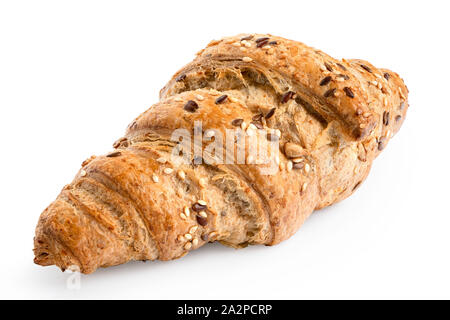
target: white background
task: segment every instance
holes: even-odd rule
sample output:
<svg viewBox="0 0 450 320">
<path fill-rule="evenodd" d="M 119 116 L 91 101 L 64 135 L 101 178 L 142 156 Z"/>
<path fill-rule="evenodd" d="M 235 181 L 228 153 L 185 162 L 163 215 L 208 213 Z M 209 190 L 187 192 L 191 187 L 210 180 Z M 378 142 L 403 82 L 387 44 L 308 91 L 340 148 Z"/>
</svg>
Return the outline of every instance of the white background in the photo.
<svg viewBox="0 0 450 320">
<path fill-rule="evenodd" d="M 450 110 L 449 45 L 448 1 L 227 1 L 0 1 L 0 69 L 1 163 L 0 298 L 134 298 L 167 299 L 246 298 L 252 299 L 345 298 L 450 298 L 450 232 L 448 143 Z M 112 142 L 122 135 L 129 122 L 158 100 L 159 89 L 210 40 L 243 32 L 265 32 L 301 41 L 324 51 L 337 58 L 363 58 L 378 66 L 392 69 L 404 78 L 410 90 L 410 110 L 402 129 L 376 161 L 368 179 L 353 196 L 338 204 L 314 214 L 294 237 L 275 247 L 250 247 L 239 251 L 218 245 L 208 245 L 179 260 L 170 262 L 137 262 L 101 270 L 81 278 L 81 290 L 68 290 L 66 284 L 69 275 L 54 267 L 41 267 L 33 264 L 32 246 L 35 226 L 41 212 L 71 180 L 85 157 L 110 151 Z"/>
</svg>

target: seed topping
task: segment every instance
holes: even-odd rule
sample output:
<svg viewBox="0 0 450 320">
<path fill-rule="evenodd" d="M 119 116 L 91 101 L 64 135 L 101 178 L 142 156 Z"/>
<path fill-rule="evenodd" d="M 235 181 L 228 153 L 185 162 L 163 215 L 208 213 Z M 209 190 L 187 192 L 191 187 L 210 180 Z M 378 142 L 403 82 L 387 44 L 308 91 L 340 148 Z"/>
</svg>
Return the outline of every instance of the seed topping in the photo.
<svg viewBox="0 0 450 320">
<path fill-rule="evenodd" d="M 267 37 L 262 37 L 257 39 L 256 38 L 255 42 L 258 43 L 269 40 L 269 38 Z"/>
<path fill-rule="evenodd" d="M 181 74 L 183 75 L 179 75 L 176 79 L 176 82 L 180 82 L 186 79 L 186 74 Z"/>
<path fill-rule="evenodd" d="M 194 203 L 192 206 L 192 210 L 196 212 L 202 212 L 200 211 L 206 210 L 207 206 L 206 205 L 202 205 L 198 203 Z"/>
<path fill-rule="evenodd" d="M 183 180 L 185 179 L 186 175 L 184 171 L 183 170 L 179 170 L 177 174 L 180 179 Z"/>
<path fill-rule="evenodd" d="M 348 97 L 352 98 L 356 97 L 355 96 L 351 88 L 350 87 L 346 87 L 345 86 L 344 91 Z"/>
<path fill-rule="evenodd" d="M 194 226 L 190 228 L 189 233 L 192 234 L 193 234 L 197 231 L 198 227 L 199 226 Z"/>
<path fill-rule="evenodd" d="M 228 96 L 227 95 L 223 95 L 219 97 L 215 100 L 216 105 L 217 104 L 221 104 L 225 102 L 227 100 Z"/>
<path fill-rule="evenodd" d="M 199 215 L 197 215 L 196 218 L 197 221 L 200 226 L 205 226 L 207 225 L 207 221 L 206 217 L 203 217 Z"/>
<path fill-rule="evenodd" d="M 347 68 L 341 64 L 340 63 L 336 63 L 338 64 L 336 65 L 344 71 L 347 71 Z"/>
<path fill-rule="evenodd" d="M 161 157 L 156 160 L 156 161 L 162 164 L 165 164 L 167 161 L 165 158 Z"/>
<path fill-rule="evenodd" d="M 332 77 L 330 76 L 326 76 L 328 77 L 323 78 L 320 83 L 320 86 L 324 86 L 330 83 L 332 79 Z"/>
<path fill-rule="evenodd" d="M 234 126 L 238 127 L 242 125 L 240 124 L 242 124 L 244 120 L 242 119 L 234 119 L 231 124 Z"/>
<path fill-rule="evenodd" d="M 383 116 L 383 124 L 386 126 L 390 125 L 389 124 L 390 113 L 386 111 L 384 111 Z"/>
<path fill-rule="evenodd" d="M 365 70 L 370 73 L 374 73 L 373 72 L 370 67 L 367 66 L 363 64 L 359 65 Z"/>
<path fill-rule="evenodd" d="M 121 152 L 119 151 L 115 151 L 117 152 L 112 152 L 106 155 L 106 157 L 117 157 L 121 155 Z"/>
<path fill-rule="evenodd" d="M 192 113 L 196 111 L 199 107 L 197 103 L 195 101 L 191 100 L 189 100 L 184 106 L 184 110 L 185 110 Z"/>
<path fill-rule="evenodd" d="M 385 148 L 386 137 L 385 139 L 385 137 L 381 137 L 378 142 L 378 150 L 381 151 Z"/>
<path fill-rule="evenodd" d="M 293 163 L 293 169 L 294 169 L 298 170 L 303 168 L 305 166 L 304 162 L 296 162 L 298 163 Z"/>
<path fill-rule="evenodd" d="M 328 98 L 330 97 L 334 97 L 335 95 L 336 90 L 337 89 L 333 88 L 325 92 L 324 97 Z"/>
<path fill-rule="evenodd" d="M 271 108 L 267 114 L 266 113 L 265 119 L 269 119 L 270 118 L 275 114 L 276 108 L 272 108 L 272 110 Z"/>
<path fill-rule="evenodd" d="M 292 91 L 288 91 L 282 95 L 281 99 L 281 103 L 286 103 L 291 99 L 292 99 L 295 94 L 296 93 Z"/>
</svg>

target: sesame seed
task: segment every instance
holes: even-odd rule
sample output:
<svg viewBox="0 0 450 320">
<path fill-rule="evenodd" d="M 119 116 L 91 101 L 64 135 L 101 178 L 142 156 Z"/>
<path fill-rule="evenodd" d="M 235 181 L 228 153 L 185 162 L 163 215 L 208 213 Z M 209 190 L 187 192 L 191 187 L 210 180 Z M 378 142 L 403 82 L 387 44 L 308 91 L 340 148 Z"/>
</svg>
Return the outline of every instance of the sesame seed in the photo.
<svg viewBox="0 0 450 320">
<path fill-rule="evenodd" d="M 320 65 L 320 70 L 325 71 L 327 71 L 326 67 L 324 65 Z"/>
<path fill-rule="evenodd" d="M 186 176 L 185 172 L 181 170 L 179 172 L 178 170 L 178 174 L 177 172 L 179 178 L 182 180 L 184 180 Z"/>
<path fill-rule="evenodd" d="M 310 172 L 310 165 L 306 163 L 305 166 L 305 172 L 308 173 Z"/>
<path fill-rule="evenodd" d="M 250 62 L 254 60 L 253 59 L 249 57 L 244 57 L 243 56 L 242 61 L 246 62 Z"/>
<path fill-rule="evenodd" d="M 174 170 L 171 168 L 166 168 L 163 170 L 165 174 L 171 174 Z"/>
<path fill-rule="evenodd" d="M 251 47 L 251 43 L 249 41 L 243 40 L 242 39 L 241 44 L 244 45 L 246 47 L 250 48 Z"/>
<path fill-rule="evenodd" d="M 192 239 L 192 235 L 189 233 L 188 233 L 184 235 L 185 239 L 190 240 Z"/>
<path fill-rule="evenodd" d="M 253 131 L 255 130 L 250 127 L 251 126 L 253 125 L 251 124 L 250 124 L 246 131 L 247 135 L 249 136 L 253 136 L 255 132 Z"/>
<path fill-rule="evenodd" d="M 207 179 L 205 178 L 200 178 L 199 181 L 199 185 L 204 188 L 206 187 L 207 183 Z"/>
<path fill-rule="evenodd" d="M 204 218 L 207 218 L 207 213 L 205 211 L 201 211 L 197 214 L 200 214 L 198 215 Z"/>
<path fill-rule="evenodd" d="M 214 136 L 215 136 L 215 131 L 213 130 L 207 130 L 205 133 L 205 137 L 210 138 Z"/>
<path fill-rule="evenodd" d="M 240 42 L 235 42 L 231 44 L 236 47 L 240 47 L 241 46 Z"/>
<path fill-rule="evenodd" d="M 162 164 L 165 164 L 167 161 L 165 158 L 161 157 L 157 159 L 157 163 L 158 162 Z"/>
<path fill-rule="evenodd" d="M 175 99 L 174 97 L 174 101 L 177 102 L 181 102 L 184 100 L 180 97 L 176 97 Z"/>
<path fill-rule="evenodd" d="M 187 242 L 184 246 L 184 249 L 188 250 L 191 249 L 192 245 L 192 243 L 191 242 Z"/>
<path fill-rule="evenodd" d="M 160 182 L 159 181 L 159 179 L 157 175 L 153 174 L 152 176 L 152 180 L 156 183 Z"/>
<path fill-rule="evenodd" d="M 184 209 L 184 213 L 188 218 L 190 215 L 190 211 L 189 207 L 185 206 Z"/>
<path fill-rule="evenodd" d="M 194 226 L 190 228 L 189 233 L 192 234 L 196 232 L 198 228 L 198 226 Z"/>
<path fill-rule="evenodd" d="M 197 100 L 202 101 L 204 100 L 204 97 L 202 95 L 198 94 L 195 95 L 195 96 Z"/>
<path fill-rule="evenodd" d="M 258 128 L 254 125 L 256 124 L 250 123 L 248 127 L 248 129 L 255 130 Z"/>
<path fill-rule="evenodd" d="M 202 200 L 197 200 L 197 203 L 202 206 L 206 206 L 207 205 L 206 201 Z"/>
<path fill-rule="evenodd" d="M 302 191 L 303 193 L 306 189 L 308 185 L 309 184 L 305 182 L 302 186 L 301 192 Z"/>
<path fill-rule="evenodd" d="M 209 234 L 209 239 L 216 237 L 218 235 L 217 232 L 214 231 Z"/>
<path fill-rule="evenodd" d="M 290 171 L 292 170 L 293 166 L 293 162 L 289 160 L 287 164 L 287 170 Z"/>
<path fill-rule="evenodd" d="M 280 138 L 281 136 L 281 131 L 278 129 L 275 130 L 275 135 Z"/>
<path fill-rule="evenodd" d="M 198 244 L 198 240 L 196 237 L 194 240 L 193 238 L 192 244 L 195 246 L 199 245 Z"/>
<path fill-rule="evenodd" d="M 185 241 L 185 239 L 183 235 L 180 235 L 177 237 L 178 241 L 183 242 Z"/>
<path fill-rule="evenodd" d="M 369 112 L 367 112 L 363 114 L 363 117 L 367 118 L 371 116 L 371 113 Z"/>
<path fill-rule="evenodd" d="M 303 162 L 304 159 L 302 158 L 294 158 L 296 159 L 292 159 L 293 164 L 294 163 L 298 163 Z"/>
<path fill-rule="evenodd" d="M 180 213 L 180 217 L 185 220 L 186 219 L 187 219 L 186 215 L 184 213 Z"/>
<path fill-rule="evenodd" d="M 87 173 L 86 171 L 82 169 L 80 172 L 80 176 L 83 177 L 84 177 L 88 174 Z"/>
</svg>

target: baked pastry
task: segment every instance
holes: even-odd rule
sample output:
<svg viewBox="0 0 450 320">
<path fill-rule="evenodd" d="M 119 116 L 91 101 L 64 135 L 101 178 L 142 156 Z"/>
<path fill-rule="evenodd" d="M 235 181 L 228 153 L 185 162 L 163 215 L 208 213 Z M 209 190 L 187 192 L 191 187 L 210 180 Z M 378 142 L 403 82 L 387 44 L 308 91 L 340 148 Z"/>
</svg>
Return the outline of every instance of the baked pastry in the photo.
<svg viewBox="0 0 450 320">
<path fill-rule="evenodd" d="M 312 212 L 348 197 L 368 175 L 372 162 L 402 125 L 408 108 L 408 90 L 397 73 L 377 68 L 363 60 L 337 60 L 320 51 L 291 40 L 264 34 L 245 34 L 214 41 L 198 53 L 195 60 L 180 70 L 160 92 L 160 101 L 138 117 L 128 126 L 125 136 L 115 142 L 111 153 L 86 160 L 72 182 L 64 188 L 58 197 L 40 216 L 34 241 L 35 263 L 45 266 L 56 265 L 63 270 L 75 264 L 84 273 L 91 273 L 98 268 L 121 264 L 131 260 L 169 260 L 179 258 L 208 242 L 219 241 L 225 245 L 237 248 L 259 244 L 274 245 L 292 236 Z M 212 151 L 206 145 L 195 143 L 187 148 L 200 150 L 201 156 L 194 155 L 187 161 L 179 140 L 173 138 L 177 129 L 212 142 L 234 129 L 237 135 Z M 261 162 L 251 156 L 250 148 L 256 146 L 270 150 Z M 218 161 L 218 154 L 226 154 L 225 161 Z M 238 161 L 243 150 L 245 156 Z"/>
</svg>

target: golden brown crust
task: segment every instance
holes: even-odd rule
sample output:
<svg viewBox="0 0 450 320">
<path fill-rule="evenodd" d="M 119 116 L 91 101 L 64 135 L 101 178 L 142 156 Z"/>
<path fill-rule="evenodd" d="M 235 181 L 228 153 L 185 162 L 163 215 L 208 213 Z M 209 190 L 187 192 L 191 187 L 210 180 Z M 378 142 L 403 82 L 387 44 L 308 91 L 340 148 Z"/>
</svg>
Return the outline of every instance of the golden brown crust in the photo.
<svg viewBox="0 0 450 320">
<path fill-rule="evenodd" d="M 124 137 L 116 141 L 112 153 L 86 160 L 73 181 L 42 214 L 36 229 L 35 246 L 35 262 L 42 265 L 54 264 L 64 269 L 76 264 L 86 274 L 98 268 L 120 264 L 132 260 L 168 260 L 178 258 L 210 241 L 219 241 L 226 245 L 240 248 L 249 244 L 275 245 L 293 235 L 313 211 L 341 200 L 352 194 L 368 174 L 373 161 L 401 126 L 408 108 L 407 89 L 398 75 L 361 60 L 336 60 L 321 52 L 294 41 L 268 35 L 239 35 L 210 43 L 193 62 L 178 72 L 161 91 L 161 100 L 131 123 Z M 185 163 L 170 153 L 177 144 L 171 136 L 174 130 L 182 128 L 194 133 L 200 121 L 204 133 L 215 129 L 214 138 L 230 129 L 242 128 L 238 139 L 244 140 L 246 155 L 251 141 L 261 148 L 268 149 L 272 139 L 279 141 L 279 147 L 265 165 L 247 157 L 241 164 L 237 160 L 238 143 L 219 147 L 223 154 L 232 149 L 230 161 L 220 165 L 203 145 L 205 164 Z M 254 137 L 251 123 L 265 130 L 270 134 Z M 277 169 L 274 174 L 267 174 L 268 167 Z"/>
</svg>

